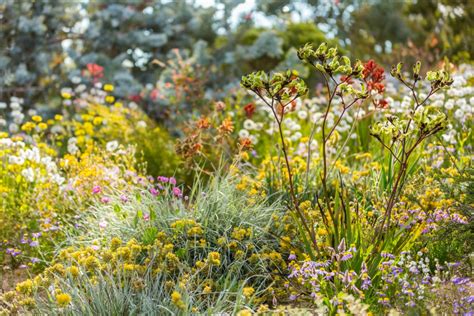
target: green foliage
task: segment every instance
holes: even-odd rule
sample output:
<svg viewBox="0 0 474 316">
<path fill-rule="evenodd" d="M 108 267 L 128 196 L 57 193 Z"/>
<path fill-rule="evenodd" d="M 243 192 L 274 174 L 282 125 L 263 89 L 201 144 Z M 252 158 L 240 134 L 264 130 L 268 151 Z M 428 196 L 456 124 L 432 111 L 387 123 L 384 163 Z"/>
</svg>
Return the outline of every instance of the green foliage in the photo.
<svg viewBox="0 0 474 316">
<path fill-rule="evenodd" d="M 244 192 L 236 189 L 236 179 L 227 176 L 214 178 L 205 186 L 196 181 L 189 195 L 194 204 L 190 205 L 172 195 L 165 195 L 158 198 L 150 193 L 141 194 L 139 186 L 127 192 L 118 191 L 111 195 L 111 204 L 97 203 L 89 214 L 84 214 L 76 224 L 83 229 L 70 227 L 66 244 L 56 260 L 57 264 L 50 267 L 32 282 L 33 291 L 21 293 L 34 297 L 37 306 L 22 306 L 20 310 L 64 312 L 73 315 L 87 313 L 106 315 L 113 311 L 127 314 L 156 313 L 156 309 L 179 314 L 197 313 L 235 312 L 246 306 L 255 306 L 254 293 L 266 294 L 267 287 L 276 283 L 267 271 L 271 269 L 284 269 L 286 265 L 279 252 L 279 232 L 273 228 L 272 218 L 278 213 L 279 204 L 266 205 L 266 200 L 260 200 L 250 205 Z M 59 301 L 57 297 L 44 295 L 48 285 L 55 282 L 56 294 L 65 293 L 71 297 L 71 304 L 65 304 L 64 310 L 58 309 Z M 98 227 L 105 220 L 107 224 L 107 233 L 90 227 Z M 83 246 L 78 247 L 76 239 L 81 235 Z M 7 306 L 16 302 L 5 300 Z M 89 301 L 84 305 L 78 302 Z M 105 308 L 104 302 L 109 302 Z"/>
</svg>

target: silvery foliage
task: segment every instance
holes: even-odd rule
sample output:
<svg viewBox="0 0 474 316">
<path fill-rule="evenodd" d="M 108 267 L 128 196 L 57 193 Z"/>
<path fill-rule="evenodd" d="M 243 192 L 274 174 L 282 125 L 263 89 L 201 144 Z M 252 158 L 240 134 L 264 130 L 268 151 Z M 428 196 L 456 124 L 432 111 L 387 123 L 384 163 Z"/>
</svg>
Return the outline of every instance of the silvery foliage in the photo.
<svg viewBox="0 0 474 316">
<path fill-rule="evenodd" d="M 262 31 L 253 43 L 246 45 L 239 44 L 239 34 L 255 25 L 250 21 L 241 18 L 234 27 L 229 25 L 230 17 L 234 8 L 241 4 L 242 0 L 217 0 L 215 5 L 206 8 L 189 1 L 154 1 L 112 2 L 104 0 L 79 2 L 73 1 L 50 0 L 28 1 L 0 0 L 0 101 L 7 101 L 12 95 L 24 98 L 26 107 L 34 107 L 35 102 L 47 103 L 51 106 L 60 102 L 57 91 L 62 87 L 80 83 L 86 64 L 95 63 L 105 67 L 104 79 L 115 85 L 114 95 L 121 97 L 140 94 L 146 87 L 157 86 L 170 80 L 170 75 L 166 68 L 153 63 L 154 59 L 163 62 L 173 58 L 173 49 L 178 48 L 183 56 L 206 70 L 206 97 L 218 97 L 216 90 L 222 94 L 222 87 L 235 88 L 242 73 L 241 64 L 261 58 L 270 58 L 282 61 L 278 68 L 291 68 L 297 60 L 294 51 L 285 54 L 282 38 L 274 31 Z M 167 105 L 164 100 L 146 100 L 148 109 Z M 222 46 L 216 45 L 216 40 L 224 38 L 226 43 Z"/>
</svg>

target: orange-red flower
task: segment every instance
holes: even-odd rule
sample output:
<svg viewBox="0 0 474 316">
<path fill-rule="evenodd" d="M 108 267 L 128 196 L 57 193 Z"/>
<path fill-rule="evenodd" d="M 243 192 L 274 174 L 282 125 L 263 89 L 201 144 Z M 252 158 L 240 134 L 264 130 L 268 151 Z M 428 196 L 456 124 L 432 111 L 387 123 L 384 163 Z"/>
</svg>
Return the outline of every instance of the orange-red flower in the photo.
<svg viewBox="0 0 474 316">
<path fill-rule="evenodd" d="M 104 76 L 103 72 L 104 70 L 105 69 L 101 66 L 97 64 L 93 63 L 89 63 L 86 65 L 87 69 L 87 70 L 90 76 L 96 81 Z"/>
<path fill-rule="evenodd" d="M 252 103 L 250 103 L 244 106 L 244 110 L 246 114 L 247 117 L 250 118 L 252 117 L 255 112 L 256 108 L 256 106 Z"/>
<path fill-rule="evenodd" d="M 210 123 L 208 118 L 204 116 L 200 118 L 197 123 L 197 127 L 200 129 L 208 129 L 210 127 Z"/>
<path fill-rule="evenodd" d="M 377 64 L 376 64 L 374 60 L 370 60 L 364 65 L 363 76 L 364 80 L 367 84 L 368 92 L 374 90 L 378 93 L 383 93 L 385 90 L 385 86 L 383 82 L 385 79 L 384 69 Z"/>
<path fill-rule="evenodd" d="M 218 128 L 220 134 L 225 135 L 232 133 L 234 129 L 233 123 L 231 118 L 229 117 L 227 117 Z"/>
<path fill-rule="evenodd" d="M 240 146 L 242 150 L 247 150 L 251 149 L 253 145 L 251 140 L 248 138 L 241 138 L 240 141 Z"/>
</svg>

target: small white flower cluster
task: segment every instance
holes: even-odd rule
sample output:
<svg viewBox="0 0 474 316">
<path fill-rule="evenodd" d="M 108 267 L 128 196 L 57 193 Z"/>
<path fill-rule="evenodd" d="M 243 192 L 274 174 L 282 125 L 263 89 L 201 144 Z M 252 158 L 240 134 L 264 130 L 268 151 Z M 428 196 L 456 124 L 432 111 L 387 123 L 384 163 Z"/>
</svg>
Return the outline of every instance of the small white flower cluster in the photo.
<svg viewBox="0 0 474 316">
<path fill-rule="evenodd" d="M 76 137 L 72 137 L 68 139 L 67 144 L 67 149 L 68 153 L 73 154 L 71 155 L 75 155 L 79 152 L 79 148 L 77 145 L 77 139 Z"/>
<path fill-rule="evenodd" d="M 38 114 L 38 111 L 34 109 L 29 109 L 28 111 L 24 111 L 23 107 L 24 99 L 15 97 L 11 97 L 8 105 L 6 102 L 0 102 L 0 131 L 7 131 L 10 135 L 14 135 L 22 132 L 21 128 L 22 124 L 30 118 Z M 55 134 L 59 134 L 64 132 L 64 128 L 59 125 L 53 125 L 51 128 L 51 132 Z M 22 135 L 24 139 L 28 139 L 29 135 Z M 37 125 L 35 130 L 40 131 Z M 5 112 L 2 114 L 2 110 Z"/>
<path fill-rule="evenodd" d="M 106 150 L 110 152 L 114 152 L 119 146 L 119 144 L 117 140 L 115 140 L 107 142 L 106 146 Z"/>
<path fill-rule="evenodd" d="M 20 126 L 23 122 L 25 117 L 24 113 L 22 112 L 24 100 L 21 98 L 15 97 L 11 97 L 8 104 L 5 102 L 0 102 L 0 129 L 7 128 L 10 133 L 16 133 L 20 130 Z M 3 111 L 6 114 L 2 114 Z"/>
<path fill-rule="evenodd" d="M 65 107 L 69 107 L 73 105 L 77 106 L 80 108 L 87 108 L 91 103 L 98 104 L 105 104 L 105 98 L 108 94 L 106 91 L 102 90 L 102 83 L 95 83 L 93 87 L 89 89 L 87 87 L 85 84 L 79 84 L 73 88 L 69 87 L 65 87 L 61 89 L 61 95 L 64 97 L 63 104 Z"/>
<path fill-rule="evenodd" d="M 21 141 L 13 141 L 9 138 L 0 139 L 0 151 L 5 151 L 7 159 L 4 162 L 4 164 L 15 165 L 23 167 L 20 173 L 26 181 L 31 182 L 43 182 L 41 183 L 50 182 L 55 183 L 60 186 L 65 182 L 65 178 L 61 176 L 58 166 L 51 156 L 43 155 L 38 147 L 32 146 L 30 147 Z"/>
</svg>

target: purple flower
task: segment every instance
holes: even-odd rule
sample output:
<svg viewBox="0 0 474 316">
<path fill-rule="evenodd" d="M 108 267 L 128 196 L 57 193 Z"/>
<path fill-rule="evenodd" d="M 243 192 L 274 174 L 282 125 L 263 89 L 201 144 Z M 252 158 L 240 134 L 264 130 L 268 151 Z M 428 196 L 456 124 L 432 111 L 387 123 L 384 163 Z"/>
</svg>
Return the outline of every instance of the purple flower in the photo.
<svg viewBox="0 0 474 316">
<path fill-rule="evenodd" d="M 469 282 L 469 278 L 463 277 L 465 278 L 461 277 L 456 277 L 451 280 L 453 284 L 457 285 L 461 285 Z"/>
<path fill-rule="evenodd" d="M 57 225 L 53 225 L 47 230 L 51 231 L 55 231 L 59 230 L 59 227 Z"/>
<path fill-rule="evenodd" d="M 293 294 L 292 295 L 291 294 L 289 298 L 292 302 L 293 301 L 297 299 L 297 296 Z"/>
<path fill-rule="evenodd" d="M 10 256 L 15 257 L 21 254 L 22 252 L 20 250 L 12 248 L 8 248 L 7 250 L 6 248 L 6 253 L 12 255 Z"/>
<path fill-rule="evenodd" d="M 379 299 L 378 302 L 379 303 L 384 306 L 388 306 L 386 307 L 390 306 L 390 302 L 388 298 L 381 298 L 383 299 Z"/>
<path fill-rule="evenodd" d="M 153 187 L 151 188 L 150 188 L 149 192 L 150 190 L 150 192 L 153 196 L 157 196 L 159 193 L 159 191 Z"/>
<path fill-rule="evenodd" d="M 35 240 L 36 241 L 31 241 L 29 245 L 32 247 L 36 247 L 39 246 L 39 242 Z"/>
<path fill-rule="evenodd" d="M 291 253 L 288 258 L 288 260 L 293 261 L 291 260 L 296 260 L 296 255 L 293 253 Z"/>
<path fill-rule="evenodd" d="M 35 264 L 36 263 L 40 262 L 40 259 L 39 259 L 35 257 L 34 257 L 30 259 L 31 263 Z"/>
<path fill-rule="evenodd" d="M 387 252 L 382 252 L 381 255 L 384 259 L 385 258 L 395 259 L 395 256 Z"/>
<path fill-rule="evenodd" d="M 361 289 L 366 290 L 371 286 L 371 282 L 370 278 L 366 278 L 368 279 L 364 279 L 361 286 Z"/>
<path fill-rule="evenodd" d="M 106 221 L 103 221 L 99 222 L 99 227 L 102 228 L 106 228 L 107 226 L 107 222 Z"/>
<path fill-rule="evenodd" d="M 346 261 L 352 258 L 353 256 L 351 252 L 345 252 L 342 254 L 341 261 Z"/>
<path fill-rule="evenodd" d="M 97 194 L 101 192 L 101 187 L 96 185 L 96 186 L 93 187 L 92 192 L 93 194 Z"/>
<path fill-rule="evenodd" d="M 449 268 L 455 268 L 460 266 L 460 262 L 452 262 L 454 263 L 449 263 L 447 264 Z"/>
<path fill-rule="evenodd" d="M 416 305 L 414 301 L 410 301 L 406 303 L 406 306 L 410 307 L 414 307 Z"/>
<path fill-rule="evenodd" d="M 125 195 L 121 195 L 121 197 L 120 197 L 122 202 L 125 203 L 129 201 L 128 197 Z"/>
<path fill-rule="evenodd" d="M 333 272 L 329 272 L 331 273 L 327 273 L 327 274 L 324 278 L 325 280 L 330 281 L 332 280 L 335 275 L 335 273 Z"/>
<path fill-rule="evenodd" d="M 425 275 L 427 276 L 424 276 L 421 282 L 423 284 L 430 284 L 431 282 L 431 277 L 429 275 Z"/>
<path fill-rule="evenodd" d="M 32 235 L 34 238 L 38 238 L 43 234 L 40 232 L 36 233 L 32 233 Z"/>
<path fill-rule="evenodd" d="M 106 204 L 110 202 L 110 198 L 109 197 L 105 197 L 105 196 L 101 198 L 101 201 Z"/>
<path fill-rule="evenodd" d="M 418 274 L 419 272 L 419 271 L 416 266 L 411 266 L 409 269 L 410 272 L 414 274 Z"/>
<path fill-rule="evenodd" d="M 344 252 L 346 249 L 345 241 L 343 238 L 342 240 L 338 246 L 337 248 L 338 252 Z"/>
<path fill-rule="evenodd" d="M 168 183 L 169 182 L 169 178 L 163 176 L 159 176 L 158 175 L 157 180 L 164 183 Z"/>
<path fill-rule="evenodd" d="M 392 267 L 392 273 L 395 277 L 396 276 L 402 273 L 403 271 L 403 269 L 399 267 Z"/>
<path fill-rule="evenodd" d="M 451 215 L 451 221 L 455 223 L 461 224 L 465 224 L 469 223 L 458 214 L 456 213 Z"/>
</svg>

